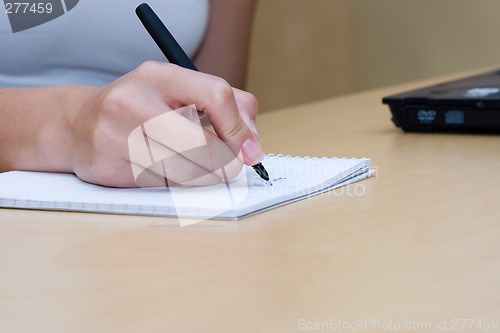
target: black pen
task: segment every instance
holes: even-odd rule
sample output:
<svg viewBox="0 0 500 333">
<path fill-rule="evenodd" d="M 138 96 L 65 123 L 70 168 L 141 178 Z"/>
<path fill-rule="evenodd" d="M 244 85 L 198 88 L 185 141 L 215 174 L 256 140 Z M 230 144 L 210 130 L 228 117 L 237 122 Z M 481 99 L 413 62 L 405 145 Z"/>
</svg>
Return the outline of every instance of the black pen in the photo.
<svg viewBox="0 0 500 333">
<path fill-rule="evenodd" d="M 169 62 L 191 70 L 198 71 L 197 69 L 190 59 L 160 19 L 147 3 L 143 3 L 136 8 L 136 13 L 139 18 L 148 32 L 159 47 Z M 268 173 L 261 162 L 252 167 L 260 177 L 271 185 Z"/>
</svg>

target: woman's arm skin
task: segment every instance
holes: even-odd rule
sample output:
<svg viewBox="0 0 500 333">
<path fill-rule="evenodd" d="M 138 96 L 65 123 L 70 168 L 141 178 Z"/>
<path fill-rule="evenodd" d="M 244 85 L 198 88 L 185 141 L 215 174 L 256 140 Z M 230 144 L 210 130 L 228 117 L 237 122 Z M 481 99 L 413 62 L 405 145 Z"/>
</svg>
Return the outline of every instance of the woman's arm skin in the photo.
<svg viewBox="0 0 500 333">
<path fill-rule="evenodd" d="M 60 86 L 56 87 L 32 88 L 0 88 L 0 171 L 17 170 L 49 171 L 60 172 L 73 172 L 70 162 L 69 146 L 70 136 L 67 129 L 67 114 L 74 112 L 90 95 L 96 92 L 99 88 L 79 86 Z"/>
<path fill-rule="evenodd" d="M 100 88 L 83 86 L 66 86 L 39 88 L 10 88 L 0 89 L 0 152 L 0 169 L 5 170 L 20 170 L 73 172 L 86 181 L 107 186 L 122 187 L 132 187 L 137 186 L 131 170 L 128 145 L 128 137 L 133 130 L 148 120 L 181 106 L 195 104 L 199 110 L 207 114 L 217 134 L 204 133 L 209 142 L 221 141 L 241 148 L 241 161 L 237 158 L 228 165 L 226 171 L 228 179 L 236 176 L 244 164 L 254 165 L 263 157 L 257 134 L 246 124 L 251 124 L 257 114 L 257 102 L 251 94 L 233 88 L 224 80 L 214 76 L 181 68 L 168 63 L 148 62 L 110 84 Z M 185 152 L 200 145 L 199 130 L 181 116 L 173 113 L 162 137 L 153 138 L 164 149 L 182 157 Z M 183 165 L 173 165 L 173 172 L 168 172 L 170 181 L 201 185 L 217 183 L 222 177 L 217 170 L 208 170 L 211 176 L 200 177 L 196 170 L 201 166 L 206 169 L 203 158 L 206 154 L 182 159 Z M 183 135 L 172 136 L 174 132 Z"/>
<path fill-rule="evenodd" d="M 38 88 L 0 88 L 0 171 L 15 170 L 25 170 L 75 173 L 83 180 L 101 185 L 121 187 L 136 187 L 131 169 L 128 146 L 128 137 L 134 128 L 159 115 L 185 105 L 195 104 L 199 110 L 207 114 L 217 134 L 206 133 L 205 137 L 211 142 L 222 141 L 230 146 L 240 147 L 242 154 L 226 167 L 226 178 L 234 177 L 241 169 L 243 164 L 255 165 L 263 156 L 255 126 L 255 119 L 258 108 L 256 98 L 248 93 L 231 87 L 226 80 L 207 74 L 190 71 L 168 63 L 147 62 L 115 81 L 103 87 L 77 86 L 62 86 Z M 246 68 L 246 48 L 253 10 L 253 1 L 212 0 L 211 18 L 206 38 L 196 58 L 200 70 L 217 74 L 239 86 L 243 85 Z M 177 137 L 167 136 L 154 138 L 163 148 L 181 157 L 167 174 L 172 175 L 172 181 L 201 185 L 219 182 L 223 176 L 216 170 L 209 170 L 208 175 L 202 177 L 194 171 L 201 167 L 206 169 L 205 161 L 185 158 L 177 147 L 197 147 L 196 130 L 180 116 L 173 114 L 164 133 L 183 133 Z"/>
<path fill-rule="evenodd" d="M 194 60 L 197 67 L 203 72 L 209 73 L 226 79 L 233 86 L 244 90 L 246 77 L 248 55 L 252 25 L 256 2 L 255 0 L 211 0 L 211 7 L 209 24 L 205 40 L 201 46 Z"/>
</svg>

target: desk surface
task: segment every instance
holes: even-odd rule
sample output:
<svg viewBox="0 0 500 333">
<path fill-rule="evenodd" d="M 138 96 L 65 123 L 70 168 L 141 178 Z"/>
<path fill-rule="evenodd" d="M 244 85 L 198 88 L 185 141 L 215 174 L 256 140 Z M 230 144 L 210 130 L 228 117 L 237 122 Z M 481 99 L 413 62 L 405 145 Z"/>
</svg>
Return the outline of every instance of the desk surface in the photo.
<svg viewBox="0 0 500 333">
<path fill-rule="evenodd" d="M 264 146 L 268 152 L 302 155 L 370 157 L 379 175 L 360 183 L 235 222 L 210 221 L 181 229 L 174 219 L 13 210 L 0 210 L 0 332 L 295 332 L 323 325 L 324 331 L 342 327 L 347 331 L 372 331 L 369 323 L 385 328 L 412 325 L 414 331 L 451 331 L 482 319 L 483 328 L 473 327 L 471 331 L 500 331 L 484 326 L 487 321 L 500 320 L 500 176 L 500 146 L 498 135 L 428 134 L 405 134 L 392 125 L 388 108 L 381 104 L 381 97 L 443 79 L 436 79 L 376 90 L 264 114 L 259 118 L 259 127 Z"/>
</svg>

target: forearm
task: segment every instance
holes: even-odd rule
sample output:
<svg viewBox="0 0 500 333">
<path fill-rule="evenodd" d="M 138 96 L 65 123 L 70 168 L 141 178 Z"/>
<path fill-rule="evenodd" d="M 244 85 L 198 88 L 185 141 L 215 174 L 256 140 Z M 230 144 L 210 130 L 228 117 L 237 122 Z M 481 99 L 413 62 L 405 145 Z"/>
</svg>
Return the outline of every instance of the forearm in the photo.
<svg viewBox="0 0 500 333">
<path fill-rule="evenodd" d="M 69 141 L 68 116 L 74 108 L 79 107 L 92 91 L 96 89 L 92 87 L 70 86 L 59 86 L 57 87 L 29 88 L 0 88 L 0 171 L 13 170 L 25 170 L 63 172 L 73 172 L 69 158 Z"/>
</svg>

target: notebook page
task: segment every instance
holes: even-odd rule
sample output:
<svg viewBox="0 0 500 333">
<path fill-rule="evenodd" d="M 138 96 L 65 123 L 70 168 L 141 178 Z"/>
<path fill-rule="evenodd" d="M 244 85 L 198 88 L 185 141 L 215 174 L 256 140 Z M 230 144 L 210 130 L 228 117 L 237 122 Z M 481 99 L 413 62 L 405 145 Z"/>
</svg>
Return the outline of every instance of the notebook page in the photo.
<svg viewBox="0 0 500 333">
<path fill-rule="evenodd" d="M 246 167 L 239 177 L 229 183 L 203 187 L 126 189 L 107 188 L 82 182 L 75 175 L 31 172 L 12 172 L 0 174 L 0 206 L 37 209 L 83 211 L 108 213 L 175 216 L 205 218 L 235 219 L 291 202 L 368 176 L 369 159 L 304 158 L 279 155 L 267 155 L 263 162 L 269 172 L 273 186 L 269 185 L 257 176 L 252 168 Z"/>
<path fill-rule="evenodd" d="M 190 188 L 172 189 L 172 194 L 177 212 L 179 216 L 192 217 L 216 217 L 220 219 L 232 219 L 247 216 L 259 211 L 265 210 L 316 194 L 329 189 L 334 185 L 341 184 L 348 178 L 356 176 L 360 173 L 366 174 L 369 166 L 370 159 L 351 159 L 295 157 L 280 155 L 269 155 L 262 161 L 270 175 L 273 184 L 271 187 L 259 177 L 251 167 L 245 169 L 245 177 L 239 177 L 228 186 L 221 185 L 198 188 Z M 193 206 L 194 201 L 197 205 Z"/>
<path fill-rule="evenodd" d="M 250 189 L 249 194 L 242 205 L 236 207 L 235 211 L 229 211 L 227 215 L 234 215 L 240 218 L 321 193 L 346 184 L 363 179 L 369 176 L 370 159 L 363 159 L 300 157 L 267 155 L 263 162 L 269 172 L 273 186 L 269 186 L 264 182 L 251 170 L 247 170 Z"/>
</svg>

